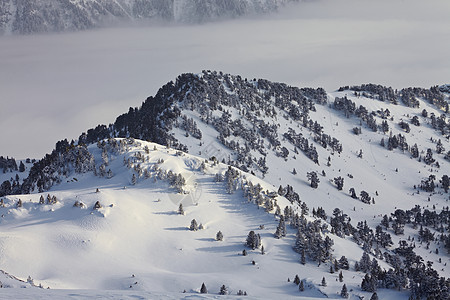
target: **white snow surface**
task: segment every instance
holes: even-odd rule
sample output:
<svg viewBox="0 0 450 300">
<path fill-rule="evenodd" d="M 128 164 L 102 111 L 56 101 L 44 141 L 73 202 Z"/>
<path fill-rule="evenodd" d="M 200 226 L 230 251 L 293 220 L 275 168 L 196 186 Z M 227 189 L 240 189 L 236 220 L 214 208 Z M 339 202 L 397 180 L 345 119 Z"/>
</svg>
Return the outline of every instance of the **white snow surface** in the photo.
<svg viewBox="0 0 450 300">
<path fill-rule="evenodd" d="M 282 239 L 275 239 L 274 234 L 278 221 L 272 212 L 268 213 L 261 207 L 247 201 L 240 189 L 232 194 L 226 193 L 225 184 L 214 180 L 215 174 L 226 172 L 228 165 L 207 161 L 205 171 L 200 169 L 205 159 L 147 142 L 137 141 L 125 153 L 110 154 L 110 168 L 115 175 L 110 179 L 96 177 L 92 173 L 72 174 L 42 196 L 54 195 L 59 199 L 56 205 L 39 205 L 39 193 L 4 197 L 5 207 L 0 208 L 0 266 L 4 271 L 14 275 L 16 279 L 0 280 L 11 289 L 2 289 L 2 296 L 18 299 L 57 299 L 62 297 L 73 299 L 108 298 L 127 299 L 138 297 L 145 299 L 212 299 L 217 297 L 221 286 L 225 284 L 231 297 L 239 290 L 246 290 L 250 299 L 299 298 L 338 298 L 343 283 L 337 282 L 338 273 L 329 274 L 329 263 L 318 266 L 314 263 L 299 264 L 299 255 L 292 250 L 296 231 L 288 227 L 288 236 Z M 407 195 L 411 179 L 392 176 L 388 185 L 378 173 L 393 173 L 392 166 L 380 165 L 375 173 L 370 167 L 379 151 L 375 151 L 360 163 L 365 167 L 354 170 L 355 180 L 372 176 L 373 188 L 382 191 L 376 205 L 364 205 L 337 191 L 325 178 L 320 184 L 326 188 L 313 190 L 300 178 L 286 175 L 289 170 L 280 166 L 270 176 L 283 178 L 280 183 L 294 182 L 301 197 L 311 209 L 320 205 L 329 213 L 337 205 L 356 220 L 366 219 L 370 223 L 380 222 L 372 216 L 390 212 L 394 206 L 391 196 L 396 197 L 398 207 L 411 208 L 415 202 L 423 203 L 423 197 Z M 364 251 L 349 238 L 343 239 L 330 234 L 334 242 L 334 257 L 346 255 L 352 267 Z M 164 180 L 156 179 L 155 167 L 181 174 L 188 180 L 184 190 L 191 193 L 179 194 Z M 150 170 L 150 178 L 139 177 L 135 185 L 130 181 L 134 170 L 124 166 L 124 159 L 132 158 L 139 152 L 145 156 L 146 162 L 141 164 L 141 168 Z M 344 281 L 353 299 L 358 296 L 370 297 L 370 293 L 362 292 L 359 287 L 363 274 L 352 269 L 344 272 Z M 243 245 L 250 229 L 260 234 L 266 252 L 263 256 L 259 250 L 251 250 Z M 377 292 L 381 299 L 407 299 L 407 293 L 381 289 Z M 260 184 L 264 190 L 276 191 L 277 187 L 249 174 L 243 174 L 246 180 Z M 296 274 L 305 281 L 305 291 L 301 293 L 292 281 Z M 190 221 L 195 218 L 205 228 L 198 231 L 189 231 Z M 95 156 L 97 164 L 101 159 L 101 150 L 92 144 L 89 149 Z M 278 195 L 277 200 L 282 209 L 291 203 Z M 208 289 L 209 295 L 198 294 L 203 281 Z M 215 235 L 220 230 L 224 234 L 224 241 L 215 241 Z M 299 174 L 303 174 L 309 167 L 302 158 L 303 167 L 299 166 Z M 30 275 L 36 288 L 17 280 L 26 280 Z M 185 215 L 177 214 L 179 203 L 183 203 Z M 85 208 L 73 207 L 76 200 L 85 203 Z M 352 148 L 341 154 L 351 160 Z M 101 202 L 102 208 L 93 211 L 95 201 Z M 326 287 L 319 285 L 324 275 L 328 283 Z M 17 199 L 22 199 L 24 207 L 16 208 Z M 338 173 L 337 165 L 327 172 Z M 449 269 L 443 268 L 442 275 L 448 276 Z M 404 164 L 401 171 L 407 172 L 408 164 Z M 248 256 L 241 255 L 244 248 L 248 251 Z M 397 160 L 406 155 L 395 154 Z M 443 204 L 437 197 L 433 203 Z M 151 150 L 145 155 L 145 145 Z M 389 267 L 381 261 L 381 267 Z M 346 125 L 340 123 L 339 130 Z"/>
</svg>

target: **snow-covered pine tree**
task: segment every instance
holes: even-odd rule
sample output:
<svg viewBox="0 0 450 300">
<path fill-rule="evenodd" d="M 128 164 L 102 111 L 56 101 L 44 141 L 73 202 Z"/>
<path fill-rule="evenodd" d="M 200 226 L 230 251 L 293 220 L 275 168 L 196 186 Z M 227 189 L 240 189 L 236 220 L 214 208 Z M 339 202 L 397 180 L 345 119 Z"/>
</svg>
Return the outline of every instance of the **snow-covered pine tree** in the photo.
<svg viewBox="0 0 450 300">
<path fill-rule="evenodd" d="M 307 175 L 308 181 L 310 181 L 310 186 L 313 188 L 317 188 L 320 181 L 316 172 L 312 171 L 310 172 L 308 172 Z"/>
<path fill-rule="evenodd" d="M 247 237 L 246 244 L 249 247 L 253 249 L 256 249 L 260 247 L 261 242 L 259 234 L 257 234 L 253 231 L 250 231 Z"/>
<path fill-rule="evenodd" d="M 223 241 L 223 235 L 221 231 L 218 231 L 216 235 L 216 240 L 219 241 Z"/>
<path fill-rule="evenodd" d="M 345 284 L 342 287 L 341 292 L 340 294 L 342 298 L 348 298 L 349 296 L 347 288 Z"/>
<path fill-rule="evenodd" d="M 185 212 L 184 211 L 182 203 L 180 203 L 179 206 L 178 210 L 178 214 L 183 215 L 184 215 Z"/>
<path fill-rule="evenodd" d="M 191 224 L 189 229 L 192 231 L 197 231 L 198 229 L 198 224 L 196 220 L 194 219 L 192 219 Z"/>
<path fill-rule="evenodd" d="M 334 183 L 335 183 L 338 190 L 342 190 L 344 185 L 344 177 L 343 179 L 340 175 L 339 177 L 334 178 Z"/>
<path fill-rule="evenodd" d="M 225 285 L 222 285 L 220 289 L 220 290 L 219 294 L 222 295 L 227 295 L 228 293 L 228 291 Z"/>
<path fill-rule="evenodd" d="M 93 209 L 96 210 L 100 209 L 102 207 L 99 201 L 95 201 L 97 202 L 95 203 Z"/>
<path fill-rule="evenodd" d="M 279 225 L 277 227 L 275 234 L 274 234 L 277 239 L 279 239 L 286 236 L 286 230 L 285 219 L 283 215 L 280 216 Z"/>
<path fill-rule="evenodd" d="M 302 292 L 304 291 L 304 283 L 302 279 L 299 284 L 299 291 Z"/>
<path fill-rule="evenodd" d="M 209 293 L 208 292 L 207 287 L 206 289 L 205 283 L 202 283 L 201 290 L 200 288 L 200 293 L 205 294 Z"/>
</svg>

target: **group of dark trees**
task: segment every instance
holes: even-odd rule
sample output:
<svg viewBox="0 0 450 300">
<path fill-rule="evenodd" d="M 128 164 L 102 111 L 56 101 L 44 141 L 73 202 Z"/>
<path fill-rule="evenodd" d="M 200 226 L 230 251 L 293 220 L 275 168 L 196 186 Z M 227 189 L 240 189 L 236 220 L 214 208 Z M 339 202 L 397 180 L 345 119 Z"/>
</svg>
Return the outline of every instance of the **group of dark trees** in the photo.
<svg viewBox="0 0 450 300">
<path fill-rule="evenodd" d="M 417 98 L 423 99 L 441 109 L 445 111 L 446 113 L 449 112 L 449 104 L 446 102 L 444 92 L 446 92 L 445 86 L 441 87 L 437 86 L 433 86 L 428 89 L 414 87 L 404 88 L 399 91 L 385 86 L 373 84 L 365 84 L 358 86 L 348 86 L 340 87 L 338 91 L 347 91 L 345 90 L 353 91 L 356 96 L 361 96 L 385 102 L 389 102 L 395 105 L 398 104 L 399 100 L 405 105 L 409 107 L 419 107 L 419 102 Z"/>
<path fill-rule="evenodd" d="M 188 150 L 186 146 L 181 144 L 170 132 L 174 126 L 184 130 L 186 134 L 201 139 L 202 133 L 194 120 L 183 114 L 183 110 L 191 110 L 198 113 L 202 122 L 212 125 L 219 133 L 218 141 L 235 152 L 235 158 L 227 162 L 245 171 L 253 168 L 263 173 L 267 172 L 265 157 L 270 149 L 275 152 L 287 156 L 290 151 L 280 151 L 280 136 L 276 123 L 277 117 L 285 117 L 297 121 L 314 134 L 313 140 L 325 148 L 329 147 L 338 152 L 342 151 L 342 146 L 337 139 L 323 133 L 323 127 L 309 118 L 309 111 L 315 111 L 315 104 L 324 105 L 328 97 L 323 89 L 297 88 L 260 79 L 249 81 L 238 76 L 208 71 L 203 71 L 201 75 L 183 74 L 178 77 L 175 82 L 170 82 L 162 87 L 154 97 L 147 98 L 140 108 L 130 108 L 128 112 L 118 117 L 114 123 L 108 126 L 100 125 L 79 136 L 79 143 L 89 144 L 110 137 L 132 137 L 151 141 L 184 151 Z M 301 144 L 295 141 L 296 146 L 317 163 L 317 150 L 304 139 Z M 231 108 L 239 114 L 238 119 L 230 113 Z M 278 116 L 276 108 L 285 116 Z M 260 154 L 255 158 L 252 150 Z M 272 118 L 272 123 L 267 122 L 266 118 Z M 245 141 L 239 144 L 238 137 Z"/>
</svg>

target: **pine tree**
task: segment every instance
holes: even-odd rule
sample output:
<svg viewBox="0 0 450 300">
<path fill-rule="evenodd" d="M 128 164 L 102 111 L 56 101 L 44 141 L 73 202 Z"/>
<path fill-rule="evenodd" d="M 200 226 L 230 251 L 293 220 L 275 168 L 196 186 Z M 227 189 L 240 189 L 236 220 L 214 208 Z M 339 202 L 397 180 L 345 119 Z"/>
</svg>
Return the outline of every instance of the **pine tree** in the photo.
<svg viewBox="0 0 450 300">
<path fill-rule="evenodd" d="M 25 170 L 25 166 L 21 160 L 19 167 L 19 172 L 24 172 Z"/>
<path fill-rule="evenodd" d="M 188 228 L 192 231 L 197 231 L 198 229 L 198 225 L 196 220 L 194 218 L 191 222 L 190 228 Z"/>
<path fill-rule="evenodd" d="M 340 257 L 338 264 L 339 262 L 339 268 L 341 269 L 348 270 L 349 268 L 349 264 L 348 260 L 345 256 L 341 256 L 341 259 Z"/>
<path fill-rule="evenodd" d="M 300 263 L 303 265 L 307 264 L 306 263 L 305 251 L 303 248 L 301 251 L 301 254 Z"/>
<path fill-rule="evenodd" d="M 312 171 L 307 173 L 307 177 L 310 182 L 310 186 L 313 188 L 317 188 L 320 181 L 316 172 Z"/>
<path fill-rule="evenodd" d="M 301 280 L 299 286 L 299 291 L 303 292 L 304 290 L 304 285 L 303 280 Z"/>
<path fill-rule="evenodd" d="M 342 271 L 340 271 L 339 276 L 339 282 L 343 282 L 343 275 Z"/>
<path fill-rule="evenodd" d="M 256 249 L 260 247 L 261 242 L 259 234 L 255 234 L 255 232 L 254 231 L 250 231 L 247 237 L 246 244 L 249 247 L 253 249 Z"/>
<path fill-rule="evenodd" d="M 99 201 L 95 201 L 97 202 L 95 203 L 93 209 L 96 210 L 100 209 L 102 207 Z"/>
<path fill-rule="evenodd" d="M 227 295 L 228 293 L 228 291 L 225 285 L 221 285 L 223 286 L 220 288 L 220 290 L 219 294 L 222 295 Z"/>
<path fill-rule="evenodd" d="M 265 250 L 263 244 L 261 247 L 261 254 L 264 255 L 265 254 Z"/>
<path fill-rule="evenodd" d="M 297 285 L 299 285 L 300 281 L 300 279 L 298 275 L 296 275 L 293 282 Z"/>
<path fill-rule="evenodd" d="M 137 181 L 136 175 L 133 173 L 131 181 L 132 185 L 135 185 Z"/>
<path fill-rule="evenodd" d="M 286 236 L 286 230 L 285 219 L 283 215 L 281 215 L 280 218 L 279 224 L 277 228 L 275 233 L 275 237 L 278 238 L 278 239 Z"/>
<path fill-rule="evenodd" d="M 340 294 L 342 298 L 348 298 L 349 296 L 347 288 L 345 284 L 344 284 L 341 290 L 341 293 Z"/>
<path fill-rule="evenodd" d="M 339 177 L 334 178 L 334 182 L 336 185 L 338 190 L 342 190 L 343 189 L 344 181 L 344 177 L 343 179 L 340 175 Z"/>
<path fill-rule="evenodd" d="M 321 283 L 322 286 L 326 287 L 327 285 L 327 283 L 325 277 L 323 277 Z"/>
<path fill-rule="evenodd" d="M 223 235 L 221 231 L 218 231 L 216 235 L 216 240 L 219 241 L 223 241 Z"/>
<path fill-rule="evenodd" d="M 379 299 L 377 294 L 378 293 L 374 292 L 371 297 L 370 300 L 378 300 Z"/>
<path fill-rule="evenodd" d="M 209 293 L 208 292 L 206 287 L 204 283 L 203 282 L 200 290 L 200 293 L 205 294 Z"/>
<path fill-rule="evenodd" d="M 178 210 L 178 214 L 184 215 L 185 212 L 184 211 L 182 203 L 180 203 L 179 206 Z"/>
</svg>

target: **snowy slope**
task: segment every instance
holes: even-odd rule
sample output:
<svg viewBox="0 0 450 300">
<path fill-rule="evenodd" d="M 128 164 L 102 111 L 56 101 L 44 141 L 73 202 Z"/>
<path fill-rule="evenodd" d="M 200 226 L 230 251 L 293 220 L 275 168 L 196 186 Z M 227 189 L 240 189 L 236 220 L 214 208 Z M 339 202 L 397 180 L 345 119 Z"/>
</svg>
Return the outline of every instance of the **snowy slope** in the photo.
<svg viewBox="0 0 450 300">
<path fill-rule="evenodd" d="M 328 264 L 318 267 L 313 262 L 300 266 L 298 254 L 291 250 L 296 231 L 288 228 L 287 238 L 275 239 L 273 234 L 279 221 L 273 215 L 244 198 L 242 189 L 228 195 L 224 182 L 215 182 L 215 174 L 225 172 L 228 166 L 210 161 L 202 168 L 202 159 L 154 144 L 136 141 L 123 152 L 109 152 L 109 167 L 115 175 L 111 179 L 95 177 L 92 173 L 71 175 L 67 180 L 43 195 L 57 196 L 58 204 L 39 204 L 40 194 L 9 196 L 4 199 L 5 207 L 1 208 L 1 267 L 20 278 L 32 277 L 35 284 L 54 289 L 137 290 L 148 296 L 148 292 L 164 295 L 184 292 L 197 294 L 203 281 L 211 293 L 218 293 L 222 284 L 226 285 L 230 294 L 236 294 L 238 290 L 244 290 L 251 296 L 258 298 L 293 297 L 302 296 L 323 298 L 325 293 L 332 298 L 338 295 L 342 284 L 337 282 L 337 274 L 327 274 Z M 336 256 L 347 255 L 351 263 L 362 255 L 362 250 L 350 240 L 334 238 Z M 184 189 L 198 192 L 190 194 L 179 194 L 161 177 L 165 170 L 181 174 L 188 179 Z M 251 229 L 259 233 L 266 253 L 262 256 L 259 249 L 252 250 L 244 246 L 247 234 Z M 346 286 L 355 289 L 354 295 L 365 294 L 357 290 L 362 274 L 344 270 Z M 150 176 L 137 176 L 136 185 L 132 184 L 133 174 L 140 174 L 132 160 L 143 155 L 139 168 L 150 171 Z M 249 181 L 261 184 L 264 190 L 276 191 L 275 187 L 249 174 L 242 174 Z M 297 273 L 305 282 L 306 290 L 300 295 L 296 285 L 291 282 Z M 198 231 L 189 231 L 190 221 L 195 218 L 205 228 Z M 101 161 L 101 150 L 93 144 L 89 149 L 95 155 L 96 161 Z M 96 292 L 73 292 L 75 297 L 94 296 Z M 284 197 L 276 197 L 280 206 L 291 205 Z M 220 230 L 224 235 L 224 241 L 215 241 L 215 235 Z M 327 287 L 320 287 L 321 278 L 325 275 L 329 283 Z M 177 213 L 179 203 L 184 203 L 184 216 Z M 93 211 L 93 206 L 98 200 L 103 207 Z M 86 205 L 82 208 L 73 206 L 76 200 Z M 131 161 L 130 169 L 124 166 L 124 158 Z M 19 197 L 24 202 L 22 207 L 15 207 Z M 130 291 L 111 295 L 131 296 Z M 395 300 L 406 295 L 395 292 Z M 248 256 L 242 256 L 242 249 L 248 250 Z M 50 292 L 38 292 L 44 298 Z M 26 292 L 20 292 L 18 297 L 26 297 Z M 61 290 L 52 295 L 57 298 Z M 145 155 L 145 145 L 150 151 Z"/>
<path fill-rule="evenodd" d="M 79 146 L 62 142 L 52 155 L 54 161 L 40 172 L 30 172 L 37 180 L 28 180 L 26 190 L 31 194 L 4 196 L 4 207 L 0 208 L 0 264 L 5 271 L 25 280 L 30 275 L 35 284 L 57 289 L 127 290 L 124 295 L 136 290 L 147 298 L 150 292 L 165 298 L 184 291 L 198 295 L 203 281 L 211 294 L 217 294 L 224 284 L 231 296 L 242 290 L 257 298 L 293 297 L 340 298 L 341 285 L 346 284 L 352 299 L 361 296 L 370 297 L 372 292 L 362 291 L 361 282 L 366 272 L 355 270 L 355 263 L 360 261 L 365 248 L 381 268 L 387 271 L 394 268 L 385 253 L 394 257 L 401 241 L 414 247 L 413 252 L 434 268 L 439 276 L 448 278 L 450 273 L 449 258 L 442 234 L 448 235 L 448 218 L 423 226 L 434 234 L 434 240 L 424 242 L 411 221 L 404 225 L 404 233 L 395 233 L 393 227 L 399 210 L 411 212 L 414 207 L 420 207 L 423 216 L 431 212 L 445 216 L 449 197 L 442 187 L 441 177 L 450 174 L 448 132 L 444 127 L 444 134 L 434 128 L 443 111 L 436 102 L 430 103 L 427 95 L 416 97 L 419 108 L 379 100 L 368 91 L 357 93 L 348 87 L 329 93 L 319 90 L 297 90 L 280 84 L 246 80 L 236 76 L 206 72 L 179 78 L 161 89 L 157 96 L 148 98 L 141 108 L 120 116 L 112 127 L 100 126 L 80 136 Z M 285 206 L 305 217 L 305 222 L 319 221 L 328 227 L 318 230 L 319 236 L 333 239 L 332 258 L 348 257 L 350 270 L 343 270 L 343 282 L 338 281 L 338 272 L 330 273 L 333 259 L 320 263 L 311 258 L 300 265 L 301 255 L 293 250 L 298 230 L 288 224 L 286 237 L 278 239 L 274 237 L 280 218 L 276 215 L 276 204 L 286 216 Z M 393 243 L 385 248 L 361 242 L 362 221 L 374 231 L 384 216 L 391 217 L 388 228 L 382 229 L 391 236 Z M 347 118 L 342 110 L 335 110 L 335 97 L 352 100 L 356 107 L 364 106 L 378 124 L 376 132 L 360 117 L 354 114 Z M 133 139 L 113 139 L 91 144 L 97 138 L 110 134 L 141 137 L 150 131 L 163 142 L 186 150 L 190 154 L 165 146 Z M 346 214 L 357 233 L 343 235 L 332 231 L 331 224 L 335 207 Z M 403 135 L 410 147 L 417 143 L 420 157 L 414 157 L 409 149 L 387 149 L 388 138 Z M 317 150 L 317 160 L 289 139 L 290 128 L 301 134 Z M 409 295 L 407 282 L 400 290 L 378 288 L 379 299 L 406 299 Z M 260 234 L 265 252 L 244 246 L 247 235 L 252 230 Z M 342 148 L 320 144 L 317 139 L 316 122 L 321 126 L 320 132 L 337 139 Z M 434 175 L 435 191 L 424 191 L 419 184 Z M 299 196 L 300 200 L 289 201 L 286 192 L 278 192 L 289 185 Z M 227 180 L 229 164 L 248 169 L 248 173 L 231 168 L 239 176 Z M 307 172 L 316 172 L 320 181 L 317 188 L 311 188 Z M 54 195 L 59 201 L 55 204 L 39 204 L 40 196 Z M 297 273 L 304 282 L 306 291 L 300 292 L 292 281 Z M 189 231 L 193 218 L 205 228 L 198 231 Z M 293 110 L 298 106 L 307 112 L 307 117 L 297 118 Z M 338 190 L 333 178 L 344 177 L 343 190 Z M 427 149 L 431 149 L 435 162 L 425 163 Z M 257 197 L 248 195 L 258 183 L 262 187 Z M 321 207 L 326 214 L 325 220 L 312 215 Z M 367 203 L 361 201 L 363 190 L 373 199 Z M 217 231 L 223 232 L 224 241 L 215 241 Z M 399 125 L 402 120 L 409 124 L 409 133 Z M 421 123 L 419 127 L 410 122 L 415 115 Z M 355 188 L 357 199 L 350 197 L 349 188 Z M 437 153 L 438 139 L 446 150 Z M 184 207 L 184 216 L 177 213 L 180 202 Z M 390 127 L 385 133 L 381 131 L 382 121 Z M 181 185 L 175 174 L 181 174 L 185 183 Z M 97 201 L 103 206 L 97 210 L 92 209 Z M 88 297 L 95 297 L 96 292 L 82 293 Z M 82 208 L 72 206 L 78 201 L 84 204 Z M 448 101 L 448 93 L 444 91 L 442 100 Z M 321 285 L 322 277 L 326 278 L 327 286 Z M 354 134 L 354 128 L 360 128 L 361 134 Z M 291 95 L 306 99 L 303 103 Z M 410 219 L 422 220 L 414 214 Z M 154 121 L 148 111 L 156 114 Z M 16 206 L 20 198 L 23 206 Z M 387 144 L 380 146 L 381 138 Z M 87 156 L 83 143 L 87 143 Z M 423 108 L 429 116 L 423 116 Z M 246 248 L 247 256 L 241 254 Z"/>
</svg>

